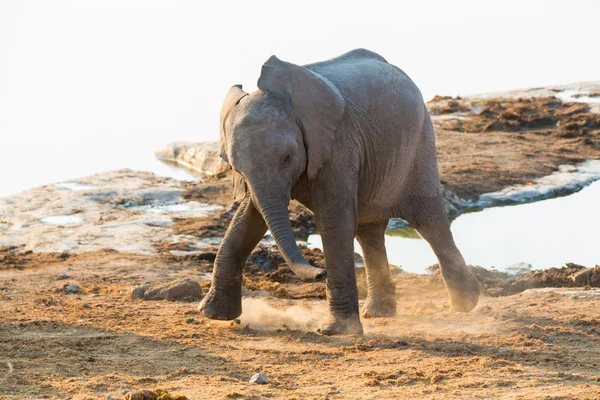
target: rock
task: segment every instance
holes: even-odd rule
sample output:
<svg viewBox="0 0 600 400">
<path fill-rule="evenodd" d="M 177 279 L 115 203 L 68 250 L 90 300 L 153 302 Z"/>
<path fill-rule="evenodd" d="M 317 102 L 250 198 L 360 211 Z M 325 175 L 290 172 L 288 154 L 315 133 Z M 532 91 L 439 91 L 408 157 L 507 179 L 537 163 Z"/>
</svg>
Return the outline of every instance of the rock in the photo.
<svg viewBox="0 0 600 400">
<path fill-rule="evenodd" d="M 499 349 L 498 352 L 500 354 L 505 354 L 509 353 L 509 350 L 503 349 Z"/>
<path fill-rule="evenodd" d="M 584 286 L 589 284 L 591 273 L 592 275 L 593 268 L 587 268 L 575 274 L 572 278 L 574 283 L 579 286 Z"/>
<path fill-rule="evenodd" d="M 589 284 L 592 286 L 600 287 L 600 267 L 598 264 L 593 270 L 590 275 L 589 280 Z"/>
<path fill-rule="evenodd" d="M 60 275 L 60 276 L 55 279 L 57 280 L 65 280 L 70 278 L 70 276 L 66 274 L 64 274 Z"/>
<path fill-rule="evenodd" d="M 134 288 L 132 288 L 130 294 L 132 299 L 140 299 L 144 298 L 144 295 L 147 289 L 147 286 L 143 285 L 145 286 L 141 286 Z"/>
<path fill-rule="evenodd" d="M 524 262 L 520 262 L 518 263 L 512 264 L 506 267 L 506 272 L 511 275 L 517 278 L 522 276 L 532 271 L 533 268 L 531 264 Z"/>
<path fill-rule="evenodd" d="M 264 374 L 260 373 L 257 373 L 251 377 L 249 381 L 249 383 L 263 384 L 267 384 L 269 383 L 269 379 Z"/>
<path fill-rule="evenodd" d="M 199 300 L 202 296 L 202 289 L 197 281 L 189 279 L 181 279 L 161 286 L 149 287 L 144 293 L 143 298 L 146 300 L 169 300 L 173 301 L 190 300 Z"/>
<path fill-rule="evenodd" d="M 406 220 L 398 218 L 391 218 L 388 223 L 388 225 L 386 229 L 390 229 L 405 228 L 410 226 L 408 222 Z"/>
<path fill-rule="evenodd" d="M 63 289 L 66 293 L 73 294 L 80 292 L 78 286 L 70 284 L 63 286 Z"/>
<path fill-rule="evenodd" d="M 600 286 L 600 266 L 596 266 L 595 268 L 587 268 L 575 274 L 572 278 L 574 283 L 578 286 Z"/>
<path fill-rule="evenodd" d="M 220 158 L 220 147 L 217 141 L 213 142 L 203 142 L 199 143 L 185 142 L 177 142 L 169 144 L 162 149 L 155 152 L 156 157 L 162 160 L 175 163 L 192 170 L 202 175 L 209 176 L 218 175 L 225 172 L 229 169 L 229 165 Z"/>
<path fill-rule="evenodd" d="M 128 394 L 125 397 L 126 400 L 155 400 L 156 398 L 153 392 L 149 390 L 142 390 L 137 392 Z"/>
</svg>

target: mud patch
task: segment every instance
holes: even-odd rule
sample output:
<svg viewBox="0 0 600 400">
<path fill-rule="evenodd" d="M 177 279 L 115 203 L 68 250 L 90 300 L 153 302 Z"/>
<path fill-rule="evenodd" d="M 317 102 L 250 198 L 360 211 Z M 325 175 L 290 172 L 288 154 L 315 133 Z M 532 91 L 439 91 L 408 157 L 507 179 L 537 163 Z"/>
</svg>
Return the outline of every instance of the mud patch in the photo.
<svg viewBox="0 0 600 400">
<path fill-rule="evenodd" d="M 317 298 L 321 299 L 325 298 L 325 286 L 323 282 L 302 282 L 287 265 L 275 245 L 266 245 L 260 244 L 253 252 L 249 258 L 244 271 L 244 286 L 247 290 L 265 292 L 274 297 L 295 299 L 306 298 Z M 325 268 L 324 253 L 318 249 L 310 249 L 300 244 L 299 249 L 303 256 L 311 265 L 321 268 Z"/>
<path fill-rule="evenodd" d="M 72 255 L 66 252 L 56 253 L 58 252 L 39 253 L 35 253 L 32 251 L 25 251 L 23 246 L 0 246 L 0 270 L 11 269 L 23 269 L 48 266 L 68 260 Z"/>
<path fill-rule="evenodd" d="M 224 236 L 231 220 L 231 216 L 224 213 L 217 216 L 210 216 L 199 218 L 173 218 L 174 225 L 170 227 L 176 235 L 187 235 L 199 238 L 208 238 L 216 236 Z"/>
<path fill-rule="evenodd" d="M 306 240 L 312 233 L 316 232 L 316 222 L 312 212 L 300 203 L 296 201 L 292 201 L 290 204 L 289 211 L 292 229 L 297 239 Z"/>
<path fill-rule="evenodd" d="M 442 96 L 437 95 L 428 102 L 428 108 L 431 114 L 436 115 L 451 114 L 458 113 L 462 113 L 471 111 L 470 105 L 466 104 L 461 97 L 457 96 L 458 97 Z"/>
<path fill-rule="evenodd" d="M 435 97 L 428 105 L 438 114 L 447 114 L 454 113 L 456 109 L 465 110 L 479 110 L 462 118 L 449 119 L 444 125 L 445 128 L 457 131 L 480 132 L 491 132 L 495 131 L 508 132 L 538 131 L 545 134 L 551 134 L 565 138 L 572 138 L 591 135 L 584 143 L 590 145 L 596 144 L 600 122 L 600 115 L 590 112 L 589 104 L 572 102 L 566 103 L 555 97 L 547 97 L 515 99 L 494 99 L 463 101 L 456 100 L 450 101 L 444 98 Z M 458 104 L 452 108 L 447 105 L 454 103 Z"/>
</svg>

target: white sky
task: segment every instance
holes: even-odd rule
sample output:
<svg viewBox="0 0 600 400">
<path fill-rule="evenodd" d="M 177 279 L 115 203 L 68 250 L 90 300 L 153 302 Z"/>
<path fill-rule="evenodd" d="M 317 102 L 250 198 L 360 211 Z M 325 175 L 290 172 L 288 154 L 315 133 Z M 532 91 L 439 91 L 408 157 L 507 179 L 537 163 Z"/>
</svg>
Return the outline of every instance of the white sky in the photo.
<svg viewBox="0 0 600 400">
<path fill-rule="evenodd" d="M 12 179 L 8 186 L 15 189 L 124 166 L 136 151 L 146 157 L 148 152 L 174 140 L 208 140 L 217 138 L 219 108 L 227 88 L 241 82 L 246 90 L 254 90 L 261 64 L 273 53 L 284 60 L 301 64 L 326 59 L 360 46 L 376 51 L 411 75 L 427 99 L 436 94 L 463 94 L 600 79 L 599 1 L 366 1 L 222 1 L 103 0 L 45 1 L 0 0 L 0 149 L 0 177 L 7 181 L 6 171 L 19 174 L 22 185 Z"/>
</svg>

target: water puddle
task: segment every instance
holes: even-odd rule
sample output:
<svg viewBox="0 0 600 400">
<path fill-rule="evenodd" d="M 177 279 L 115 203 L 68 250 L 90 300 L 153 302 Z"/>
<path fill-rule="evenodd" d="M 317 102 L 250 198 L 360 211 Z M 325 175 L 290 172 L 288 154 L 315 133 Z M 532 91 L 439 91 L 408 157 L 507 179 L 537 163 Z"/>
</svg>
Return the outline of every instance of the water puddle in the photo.
<svg viewBox="0 0 600 400">
<path fill-rule="evenodd" d="M 188 203 L 178 203 L 168 204 L 132 206 L 126 207 L 131 210 L 142 211 L 153 213 L 166 213 L 189 212 L 204 212 L 206 213 L 215 212 L 223 209 L 224 207 L 217 205 L 213 205 L 195 202 Z"/>
<path fill-rule="evenodd" d="M 196 255 L 200 255 L 206 253 L 204 252 L 199 250 L 191 251 L 171 250 L 170 253 L 171 255 L 179 257 L 191 256 Z"/>
<path fill-rule="evenodd" d="M 172 226 L 176 223 L 174 221 L 168 218 L 166 219 L 161 219 L 149 220 L 144 223 L 147 225 L 153 227 L 167 227 Z"/>
<path fill-rule="evenodd" d="M 57 215 L 55 216 L 50 216 L 41 218 L 41 222 L 45 224 L 54 225 L 79 225 L 83 223 L 83 219 L 79 216 L 73 215 Z"/>
<path fill-rule="evenodd" d="M 216 246 L 218 247 L 221 243 L 223 239 L 222 237 L 211 237 L 207 238 L 204 238 L 199 240 L 195 243 L 190 243 L 188 246 L 195 249 L 204 249 L 211 248 Z"/>
<path fill-rule="evenodd" d="M 567 261 L 590 267 L 600 264 L 600 249 L 597 230 L 600 225 L 600 181 L 596 181 L 575 194 L 532 203 L 491 208 L 463 214 L 452 222 L 452 231 L 456 242 L 468 264 L 501 270 L 507 270 L 509 266 L 519 263 L 531 264 L 534 269 L 543 269 L 563 266 Z M 426 267 L 437 263 L 437 259 L 426 241 L 422 239 L 412 227 L 390 230 L 386 236 L 386 246 L 390 264 L 399 265 L 408 272 L 426 273 Z M 308 239 L 308 246 L 322 248 L 320 235 L 311 235 Z M 355 240 L 355 251 L 362 254 L 361 248 Z"/>
<path fill-rule="evenodd" d="M 600 96 L 596 97 L 590 97 L 586 95 L 589 93 L 583 93 L 579 91 L 573 90 L 563 90 L 563 91 L 555 93 L 554 96 L 565 102 L 572 102 L 593 103 L 600 104 Z"/>
<path fill-rule="evenodd" d="M 99 186 L 95 185 L 87 185 L 76 182 L 66 182 L 62 183 L 58 183 L 54 184 L 54 186 L 62 189 L 66 189 L 70 191 L 79 191 L 90 190 L 99 188 Z"/>
</svg>

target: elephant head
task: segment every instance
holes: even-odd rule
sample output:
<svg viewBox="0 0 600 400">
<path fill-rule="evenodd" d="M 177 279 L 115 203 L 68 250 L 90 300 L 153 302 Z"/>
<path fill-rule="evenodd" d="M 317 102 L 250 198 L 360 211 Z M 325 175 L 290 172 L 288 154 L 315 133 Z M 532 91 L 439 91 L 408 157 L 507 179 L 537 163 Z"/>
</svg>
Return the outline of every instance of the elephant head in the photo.
<svg viewBox="0 0 600 400">
<path fill-rule="evenodd" d="M 291 195 L 291 189 L 305 171 L 309 179 L 315 179 L 319 171 L 331 156 L 336 130 L 344 115 L 345 101 L 336 87 L 328 80 L 304 67 L 281 61 L 273 55 L 263 66 L 258 83 L 259 90 L 251 94 L 245 93 L 240 85 L 233 86 L 226 96 L 221 113 L 220 129 L 221 157 L 235 169 L 238 177 L 234 183 L 236 193 L 249 196 L 262 215 L 288 265 L 303 281 L 322 277 L 322 271 L 311 266 L 302 256 L 298 249 L 292 230 L 287 209 Z"/>
</svg>

